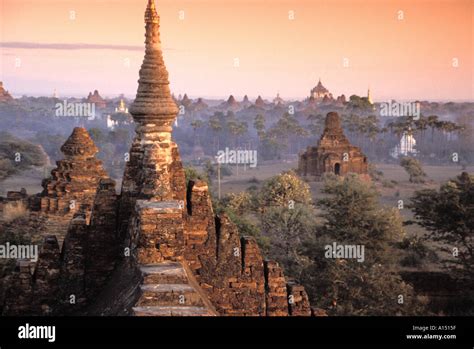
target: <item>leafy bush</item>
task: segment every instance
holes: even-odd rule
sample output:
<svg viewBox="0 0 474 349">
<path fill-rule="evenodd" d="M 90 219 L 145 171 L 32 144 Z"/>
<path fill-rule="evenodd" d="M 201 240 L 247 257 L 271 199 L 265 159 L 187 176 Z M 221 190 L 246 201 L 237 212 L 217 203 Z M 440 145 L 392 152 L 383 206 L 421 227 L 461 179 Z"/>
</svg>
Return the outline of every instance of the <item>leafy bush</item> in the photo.
<svg viewBox="0 0 474 349">
<path fill-rule="evenodd" d="M 192 181 L 200 180 L 204 181 L 208 183 L 209 181 L 209 179 L 207 175 L 199 171 L 193 167 L 185 167 L 184 170 L 185 171 L 186 185 L 188 185 L 189 181 L 194 180 Z"/>
<path fill-rule="evenodd" d="M 292 170 L 273 177 L 265 182 L 260 192 L 260 202 L 263 207 L 278 206 L 282 206 L 289 207 L 290 202 L 297 203 L 308 204 L 312 202 L 310 188 L 308 184 L 300 179 Z"/>
<path fill-rule="evenodd" d="M 423 170 L 420 162 L 416 159 L 409 157 L 403 157 L 400 162 L 400 166 L 402 166 L 406 171 L 409 175 L 409 181 L 412 183 L 424 183 L 425 181 L 426 174 Z"/>
<path fill-rule="evenodd" d="M 34 166 L 44 166 L 47 162 L 47 157 L 43 150 L 39 146 L 17 138 L 7 133 L 4 132 L 0 134 L 0 180 L 6 179 L 8 177 Z"/>
<path fill-rule="evenodd" d="M 239 193 L 230 193 L 225 196 L 223 200 L 224 205 L 233 211 L 241 214 L 246 211 L 254 210 L 254 199 L 249 192 L 241 192 Z"/>
</svg>

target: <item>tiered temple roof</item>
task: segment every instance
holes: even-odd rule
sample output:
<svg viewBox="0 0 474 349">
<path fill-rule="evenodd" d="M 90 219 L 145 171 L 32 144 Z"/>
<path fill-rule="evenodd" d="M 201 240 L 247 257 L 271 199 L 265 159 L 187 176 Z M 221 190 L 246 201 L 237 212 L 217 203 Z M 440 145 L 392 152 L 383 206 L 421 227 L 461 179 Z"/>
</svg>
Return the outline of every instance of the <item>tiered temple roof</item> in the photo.
<svg viewBox="0 0 474 349">
<path fill-rule="evenodd" d="M 82 209 L 90 211 L 99 181 L 107 176 L 101 161 L 95 158 L 95 156 L 98 150 L 90 136 L 84 128 L 77 127 L 61 148 L 65 158 L 57 162 L 57 167 L 51 171 L 51 178 L 45 179 L 42 184 L 44 189 L 41 195 L 41 211 L 51 213 L 58 213 L 62 214 L 70 212 L 74 212 Z"/>
<path fill-rule="evenodd" d="M 105 108 L 106 106 L 106 102 L 101 96 L 98 91 L 99 90 L 94 90 L 94 93 L 89 93 L 87 100 L 88 103 L 93 103 L 95 104 L 97 108 Z"/>
<path fill-rule="evenodd" d="M 339 116 L 336 112 L 331 112 L 327 114 L 325 122 L 325 129 L 316 147 L 309 147 L 300 156 L 298 167 L 298 173 L 310 179 L 320 179 L 324 173 L 333 173 L 337 175 L 344 175 L 348 173 L 357 173 L 368 179 L 368 164 L 366 156 L 361 152 L 360 148 L 353 146 L 344 134 Z"/>
</svg>

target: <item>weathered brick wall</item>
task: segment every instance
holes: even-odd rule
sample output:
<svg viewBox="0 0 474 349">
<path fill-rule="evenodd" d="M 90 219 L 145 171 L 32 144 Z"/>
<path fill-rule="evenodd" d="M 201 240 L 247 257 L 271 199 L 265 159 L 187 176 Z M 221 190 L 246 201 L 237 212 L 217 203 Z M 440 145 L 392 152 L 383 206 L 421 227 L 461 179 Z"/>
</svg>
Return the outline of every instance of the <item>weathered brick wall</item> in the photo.
<svg viewBox="0 0 474 349">
<path fill-rule="evenodd" d="M 116 233 L 117 223 L 118 198 L 115 191 L 115 182 L 110 178 L 100 180 L 92 212 L 91 221 L 86 239 L 85 250 L 85 281 L 86 293 L 88 298 L 94 297 L 105 285 L 114 269 L 119 259 L 121 252 L 123 257 L 123 252 L 120 248 L 119 240 Z"/>
<path fill-rule="evenodd" d="M 217 249 L 216 240 L 216 227 L 214 214 L 212 210 L 212 206 L 208 192 L 208 188 L 206 183 L 201 181 L 190 181 L 188 188 L 187 213 L 185 216 L 184 247 L 184 257 L 191 269 L 195 272 L 202 268 L 203 263 L 207 265 L 214 266 L 216 258 Z"/>
<path fill-rule="evenodd" d="M 290 282 L 287 285 L 288 294 L 289 302 L 289 312 L 291 316 L 307 316 L 311 315 L 311 309 L 308 296 L 303 286 Z"/>
<path fill-rule="evenodd" d="M 185 257 L 201 286 L 206 292 L 219 313 L 223 315 L 254 316 L 268 315 L 279 316 L 289 315 L 290 309 L 289 300 L 296 300 L 292 307 L 294 315 L 310 315 L 310 311 L 308 298 L 303 288 L 296 285 L 291 288 L 287 288 L 286 281 L 282 271 L 276 262 L 264 262 L 256 240 L 252 237 L 241 237 L 237 228 L 226 215 L 221 215 L 214 220 L 207 184 L 201 181 L 191 182 L 188 191 L 188 206 L 185 230 Z"/>
<path fill-rule="evenodd" d="M 41 314 L 46 315 L 53 313 L 55 305 L 58 302 L 57 297 L 60 285 L 59 282 L 61 265 L 60 262 L 60 248 L 56 236 L 53 235 L 46 237 L 33 274 L 33 297 L 34 301 L 32 305 L 37 309 L 34 310 Z"/>
<path fill-rule="evenodd" d="M 7 294 L 5 312 L 9 314 L 37 315 L 60 314 L 70 314 L 75 313 L 87 305 L 90 300 L 101 291 L 113 271 L 118 260 L 119 246 L 116 232 L 117 196 L 115 192 L 115 183 L 109 179 L 101 179 L 92 211 L 91 225 L 87 225 L 85 215 L 77 212 L 70 223 L 60 252 L 57 236 L 51 235 L 46 237 L 40 252 L 39 258 L 34 268 L 34 274 L 26 273 L 26 268 L 23 264 L 19 271 L 11 276 L 11 286 Z M 52 216 L 47 216 L 47 222 L 41 226 L 51 227 Z"/>
<path fill-rule="evenodd" d="M 264 265 L 265 269 L 265 276 L 266 292 L 265 296 L 266 300 L 266 312 L 267 316 L 289 316 L 289 303 L 286 281 L 283 271 L 276 261 L 265 261 Z"/>
<path fill-rule="evenodd" d="M 161 262 L 165 260 L 178 260 L 182 259 L 184 238 L 183 233 L 183 208 L 182 203 L 175 201 L 160 201 L 138 200 L 137 199 L 135 213 L 130 224 L 131 246 L 132 253 L 138 264 L 151 264 Z"/>
<path fill-rule="evenodd" d="M 9 286 L 5 298 L 5 302 L 3 310 L 3 315 L 14 316 L 18 316 L 35 315 L 32 308 L 33 296 L 33 286 L 31 270 L 31 266 L 29 262 L 25 261 L 19 261 L 16 266 L 14 273 L 9 278 Z"/>
<path fill-rule="evenodd" d="M 71 221 L 68 232 L 63 244 L 61 256 L 61 277 L 60 275 L 61 291 L 59 294 L 59 302 L 62 306 L 62 312 L 67 313 L 71 313 L 78 310 L 86 305 L 85 278 L 85 246 L 87 237 L 88 229 L 86 222 L 85 216 L 77 213 Z M 71 304 L 71 296 L 74 300 Z"/>
</svg>

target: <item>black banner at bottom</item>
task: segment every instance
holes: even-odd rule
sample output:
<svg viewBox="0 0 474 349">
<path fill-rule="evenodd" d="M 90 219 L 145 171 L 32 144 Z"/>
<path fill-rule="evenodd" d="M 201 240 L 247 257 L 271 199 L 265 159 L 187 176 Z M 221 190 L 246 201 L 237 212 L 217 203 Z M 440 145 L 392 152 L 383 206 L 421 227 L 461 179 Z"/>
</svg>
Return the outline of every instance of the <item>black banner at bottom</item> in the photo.
<svg viewBox="0 0 474 349">
<path fill-rule="evenodd" d="M 0 349 L 23 347 L 50 347 L 65 348 L 103 343 L 133 344 L 135 348 L 148 343 L 157 343 L 158 339 L 166 340 L 167 344 L 174 338 L 181 343 L 198 340 L 194 335 L 188 335 L 190 329 L 199 329 L 201 334 L 199 342 L 206 343 L 211 339 L 215 342 L 227 341 L 234 346 L 242 339 L 248 346 L 249 340 L 257 342 L 260 340 L 296 343 L 300 340 L 332 344 L 377 344 L 383 347 L 395 346 L 404 348 L 409 347 L 474 348 L 474 319 L 467 317 L 314 317 L 310 318 L 296 317 L 277 318 L 235 317 L 163 317 L 159 318 L 153 317 L 0 317 Z M 261 334 L 258 339 L 251 331 L 235 331 L 235 329 L 254 329 Z M 172 335 L 170 329 L 184 330 L 180 336 Z M 232 337 L 226 337 L 224 329 L 231 329 Z"/>
</svg>

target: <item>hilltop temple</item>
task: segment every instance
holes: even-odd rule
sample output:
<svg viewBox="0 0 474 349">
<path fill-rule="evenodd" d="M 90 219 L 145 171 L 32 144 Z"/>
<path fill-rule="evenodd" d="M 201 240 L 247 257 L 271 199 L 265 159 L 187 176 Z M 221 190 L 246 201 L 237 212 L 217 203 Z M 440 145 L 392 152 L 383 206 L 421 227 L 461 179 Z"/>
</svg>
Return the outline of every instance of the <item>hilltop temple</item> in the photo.
<svg viewBox="0 0 474 349">
<path fill-rule="evenodd" d="M 326 98 L 327 99 L 333 99 L 332 95 L 326 87 L 325 88 L 321 82 L 321 79 L 319 79 L 318 83 L 310 92 L 310 99 L 313 100 L 318 101 L 322 101 Z"/>
<path fill-rule="evenodd" d="M 139 74 L 138 88 L 135 100 L 129 109 L 136 125 L 135 134 L 122 182 L 121 193 L 116 194 L 114 181 L 108 178 L 94 158 L 96 148 L 84 129 L 76 129 L 62 148 L 67 160 L 59 163 L 52 179 L 45 181 L 45 192 L 33 201 L 41 201 L 40 210 L 45 220 L 50 220 L 53 213 L 49 208 L 63 207 L 62 201 L 55 198 L 75 199 L 73 216 L 68 225 L 58 234 L 65 234 L 61 248 L 56 234 L 46 237 L 35 267 L 22 260 L 5 285 L 9 285 L 3 305 L 3 315 L 66 315 L 197 316 L 305 316 L 321 313 L 316 309 L 311 309 L 305 289 L 285 277 L 280 266 L 274 261 L 265 260 L 254 237 L 240 235 L 237 226 L 224 214 L 215 216 L 207 183 L 199 180 L 186 180 L 177 145 L 172 139 L 172 125 L 178 115 L 178 108 L 170 93 L 168 75 L 162 56 L 159 28 L 159 18 L 153 0 L 149 0 L 145 15 L 146 30 L 145 55 Z M 95 188 L 92 203 L 89 195 L 74 195 L 84 187 Z M 69 213 L 72 207 L 68 206 L 63 209 Z M 70 302 L 72 294 L 76 302 Z"/>
<path fill-rule="evenodd" d="M 330 173 L 343 176 L 349 173 L 355 173 L 361 175 L 364 179 L 368 179 L 368 162 L 366 157 L 358 147 L 351 145 L 349 141 L 344 134 L 338 113 L 331 112 L 327 114 L 325 122 L 325 128 L 317 146 L 315 147 L 308 147 L 307 150 L 300 155 L 298 166 L 298 174 L 311 180 L 319 180 L 323 174 Z"/>
</svg>

